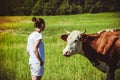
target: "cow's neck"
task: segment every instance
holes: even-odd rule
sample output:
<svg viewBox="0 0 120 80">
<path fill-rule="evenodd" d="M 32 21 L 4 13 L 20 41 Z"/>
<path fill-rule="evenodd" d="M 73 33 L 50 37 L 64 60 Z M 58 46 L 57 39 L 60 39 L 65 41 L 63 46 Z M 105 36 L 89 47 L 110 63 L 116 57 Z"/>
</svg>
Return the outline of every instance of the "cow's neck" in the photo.
<svg viewBox="0 0 120 80">
<path fill-rule="evenodd" d="M 97 53 L 95 49 L 92 47 L 91 43 L 96 40 L 92 38 L 90 39 L 89 40 L 86 34 L 86 38 L 85 36 L 83 43 L 82 41 L 82 48 L 84 52 L 84 54 L 90 61 L 94 61 L 99 59 L 100 60 L 105 61 L 105 57 L 102 55 Z"/>
</svg>

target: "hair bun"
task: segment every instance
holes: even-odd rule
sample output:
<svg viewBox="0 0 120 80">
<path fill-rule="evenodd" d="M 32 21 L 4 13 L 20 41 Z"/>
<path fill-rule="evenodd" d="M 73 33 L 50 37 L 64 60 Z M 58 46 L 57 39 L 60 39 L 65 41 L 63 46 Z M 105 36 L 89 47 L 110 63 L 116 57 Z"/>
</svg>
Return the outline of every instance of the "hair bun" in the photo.
<svg viewBox="0 0 120 80">
<path fill-rule="evenodd" d="M 34 22 L 38 21 L 37 20 L 36 17 L 33 17 L 32 20 Z"/>
</svg>

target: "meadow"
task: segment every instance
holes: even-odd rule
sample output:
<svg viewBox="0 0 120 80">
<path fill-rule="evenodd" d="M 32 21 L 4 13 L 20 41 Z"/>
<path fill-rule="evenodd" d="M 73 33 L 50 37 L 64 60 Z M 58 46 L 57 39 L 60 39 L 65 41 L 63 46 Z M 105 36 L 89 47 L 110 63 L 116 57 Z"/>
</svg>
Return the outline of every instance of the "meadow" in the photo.
<svg viewBox="0 0 120 80">
<path fill-rule="evenodd" d="M 100 30 L 105 29 L 111 29 L 120 28 L 120 13 L 118 12 L 109 12 L 111 13 L 106 13 L 88 14 L 90 13 L 84 14 L 72 15 L 52 16 L 37 16 L 35 17 L 40 17 L 44 19 L 46 23 L 46 27 L 44 32 L 43 33 L 44 37 L 45 49 L 45 72 L 43 77 L 42 80 L 105 80 L 105 78 L 106 74 L 100 71 L 94 67 L 92 65 L 86 58 L 80 55 L 75 55 L 71 57 L 67 58 L 62 55 L 62 50 L 66 47 L 66 43 L 60 39 L 60 36 L 65 33 L 66 30 L 70 31 L 74 30 L 78 30 L 82 31 L 86 29 L 86 33 L 88 34 L 95 33 Z M 28 61 L 29 57 L 26 53 L 26 48 L 28 35 L 34 30 L 33 24 L 34 24 L 31 20 L 32 16 L 0 16 L 0 80 L 31 80 L 31 75 L 30 73 Z M 116 75 L 116 80 L 120 80 L 119 78 L 120 74 L 117 74 L 120 71 L 116 72 L 117 76 Z"/>
</svg>

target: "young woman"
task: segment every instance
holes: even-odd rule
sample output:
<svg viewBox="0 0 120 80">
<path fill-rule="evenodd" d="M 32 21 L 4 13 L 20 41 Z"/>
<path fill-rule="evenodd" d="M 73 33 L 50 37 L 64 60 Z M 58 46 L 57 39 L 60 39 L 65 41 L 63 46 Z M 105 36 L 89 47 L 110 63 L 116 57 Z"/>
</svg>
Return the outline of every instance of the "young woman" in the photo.
<svg viewBox="0 0 120 80">
<path fill-rule="evenodd" d="M 30 71 L 31 69 L 32 80 L 41 80 L 42 75 L 43 77 L 44 69 L 44 47 L 43 38 L 41 32 L 44 31 L 45 27 L 45 22 L 42 18 L 38 18 L 38 19 L 35 17 L 33 17 L 32 20 L 34 22 L 35 30 L 29 35 L 27 45 L 27 53 L 31 56 L 29 57 Z"/>
</svg>

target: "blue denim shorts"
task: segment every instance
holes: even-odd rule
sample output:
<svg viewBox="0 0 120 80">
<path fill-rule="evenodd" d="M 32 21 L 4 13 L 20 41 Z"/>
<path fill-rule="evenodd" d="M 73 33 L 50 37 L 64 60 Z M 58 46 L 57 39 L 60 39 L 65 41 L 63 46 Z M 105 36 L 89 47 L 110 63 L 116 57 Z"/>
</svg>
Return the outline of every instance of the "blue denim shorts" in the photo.
<svg viewBox="0 0 120 80">
<path fill-rule="evenodd" d="M 44 66 L 40 66 L 40 64 L 30 64 L 30 69 L 32 77 L 33 76 L 43 76 L 44 72 Z"/>
</svg>

